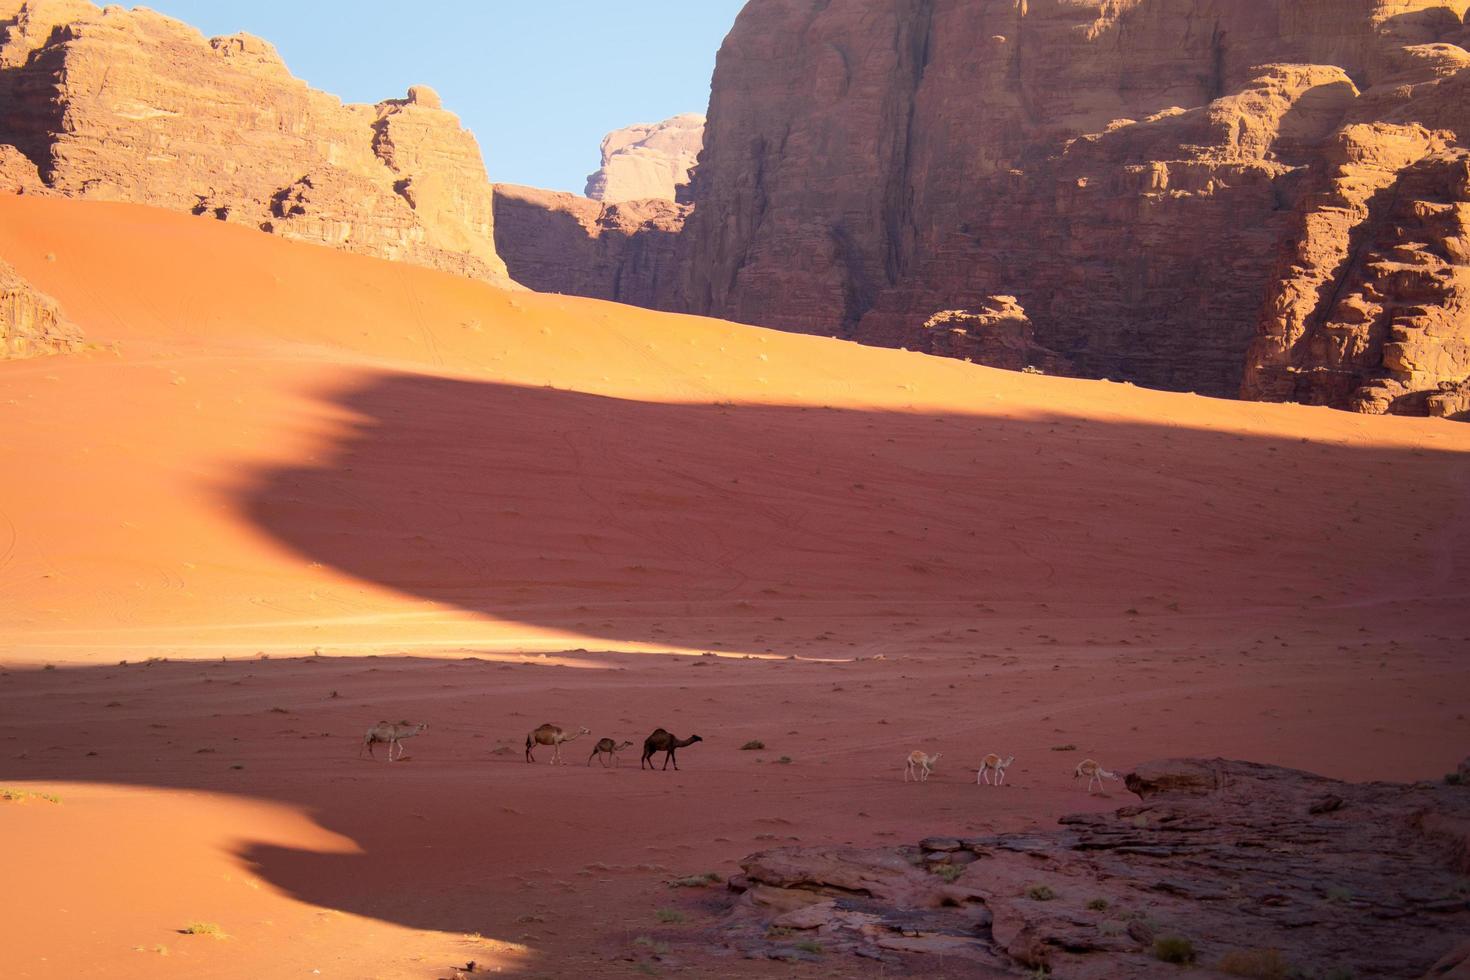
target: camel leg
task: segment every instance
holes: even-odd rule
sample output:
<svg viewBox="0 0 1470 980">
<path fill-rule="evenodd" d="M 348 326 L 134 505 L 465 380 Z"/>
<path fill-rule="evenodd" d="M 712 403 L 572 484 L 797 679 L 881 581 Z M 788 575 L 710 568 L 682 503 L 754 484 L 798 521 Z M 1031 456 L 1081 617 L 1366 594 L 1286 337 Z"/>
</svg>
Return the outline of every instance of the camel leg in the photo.
<svg viewBox="0 0 1470 980">
<path fill-rule="evenodd" d="M 998 772 L 997 779 L 995 785 L 999 786 L 1004 782 L 1006 773 L 1004 769 L 1000 769 Z"/>
</svg>

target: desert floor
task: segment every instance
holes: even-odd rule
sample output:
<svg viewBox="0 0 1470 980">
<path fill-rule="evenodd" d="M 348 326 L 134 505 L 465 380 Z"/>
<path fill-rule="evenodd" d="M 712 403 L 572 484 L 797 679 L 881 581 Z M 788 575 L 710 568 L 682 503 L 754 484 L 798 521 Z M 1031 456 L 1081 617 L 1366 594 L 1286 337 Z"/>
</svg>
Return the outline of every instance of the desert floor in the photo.
<svg viewBox="0 0 1470 980">
<path fill-rule="evenodd" d="M 1127 802 L 1117 783 L 1095 798 L 1073 785 L 1071 767 L 1090 754 L 1115 769 L 1170 755 L 1221 755 L 1285 764 L 1353 780 L 1438 778 L 1470 747 L 1470 426 L 1213 400 L 1110 384 L 1005 373 L 945 360 L 563 297 L 518 293 L 134 206 L 0 197 L 0 254 L 61 303 L 93 345 L 81 354 L 0 364 L 0 788 L 60 796 L 0 802 L 6 889 L 0 912 L 7 977 L 441 977 L 470 960 L 509 975 L 870 976 L 878 966 L 854 959 L 791 967 L 719 955 L 719 889 L 669 888 L 678 876 L 734 872 L 747 853 L 791 842 L 897 843 L 939 833 L 1048 826 L 1061 814 Z M 366 725 L 401 718 L 429 722 L 402 764 L 356 758 Z M 593 733 L 565 746 L 566 767 L 523 762 L 524 733 L 546 720 Z M 657 725 L 705 739 L 679 752 L 680 771 L 640 772 L 638 744 Z M 1017 755 L 1007 788 L 976 787 L 973 766 L 987 750 Z M 934 778 L 922 787 L 901 782 L 901 759 L 913 747 L 944 753 Z M 616 770 L 584 765 L 598 735 L 634 740 Z M 216 924 L 228 938 L 180 933 L 192 922 Z"/>
</svg>

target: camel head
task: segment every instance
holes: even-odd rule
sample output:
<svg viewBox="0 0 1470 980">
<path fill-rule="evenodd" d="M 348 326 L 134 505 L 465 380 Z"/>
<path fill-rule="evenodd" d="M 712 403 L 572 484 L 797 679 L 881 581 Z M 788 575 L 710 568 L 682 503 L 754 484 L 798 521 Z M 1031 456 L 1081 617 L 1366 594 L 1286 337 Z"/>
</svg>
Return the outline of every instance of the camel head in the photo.
<svg viewBox="0 0 1470 980">
<path fill-rule="evenodd" d="M 932 767 L 939 759 L 943 753 L 937 753 L 930 757 L 929 758 L 929 765 Z"/>
<path fill-rule="evenodd" d="M 1001 768 L 1005 768 L 1010 766 L 1015 760 L 1015 756 L 1013 754 L 1001 761 L 1000 766 Z"/>
<path fill-rule="evenodd" d="M 690 737 L 689 742 L 690 744 L 703 741 L 702 737 L 696 734 Z"/>
<path fill-rule="evenodd" d="M 586 727 L 580 727 L 579 734 L 584 735 L 590 734 L 590 730 Z"/>
</svg>

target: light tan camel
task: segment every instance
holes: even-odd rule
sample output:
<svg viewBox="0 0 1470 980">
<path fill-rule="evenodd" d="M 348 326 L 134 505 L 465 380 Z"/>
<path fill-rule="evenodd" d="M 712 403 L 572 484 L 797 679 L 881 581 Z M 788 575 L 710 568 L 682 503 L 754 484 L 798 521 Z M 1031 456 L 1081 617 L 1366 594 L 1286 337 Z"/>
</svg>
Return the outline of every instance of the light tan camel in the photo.
<svg viewBox="0 0 1470 980">
<path fill-rule="evenodd" d="M 596 744 L 587 762 L 589 766 L 593 758 L 597 757 L 603 766 L 607 767 L 607 758 L 611 758 L 615 767 L 621 764 L 617 753 L 633 744 L 630 740 L 617 743 L 612 738 L 601 738 Z"/>
<path fill-rule="evenodd" d="M 381 721 L 367 729 L 359 754 L 360 759 L 362 752 L 362 748 L 366 748 L 370 757 L 374 757 L 373 744 L 382 742 L 388 744 L 388 761 L 394 761 L 393 748 L 397 746 L 399 753 L 398 758 L 402 759 L 405 751 L 402 741 L 426 731 L 427 723 L 414 724 L 407 721 L 401 721 L 397 724 Z"/>
<path fill-rule="evenodd" d="M 937 753 L 932 756 L 927 755 L 921 750 L 915 749 L 908 756 L 904 776 L 904 782 L 908 781 L 911 777 L 916 781 L 923 782 L 927 780 L 935 764 L 939 759 L 942 753 Z"/>
<path fill-rule="evenodd" d="M 1089 777 L 1087 788 L 1090 793 L 1095 781 L 1100 792 L 1103 787 L 1103 779 L 1118 779 L 1117 774 L 1105 769 L 1096 761 L 1092 759 L 1085 759 L 1075 768 L 1074 780 L 1085 776 Z"/>
<path fill-rule="evenodd" d="M 986 772 L 993 771 L 997 774 L 993 785 L 998 786 L 1004 783 L 1006 769 L 1014 762 L 1014 755 L 1004 758 L 994 753 L 990 753 L 983 758 L 977 774 L 977 784 L 991 784 Z"/>
<path fill-rule="evenodd" d="M 591 732 L 588 728 L 582 727 L 575 734 L 569 734 L 559 727 L 550 723 L 546 723 L 527 734 L 525 746 L 526 763 L 534 762 L 533 748 L 536 744 L 553 746 L 553 755 L 550 764 L 565 764 L 561 758 L 561 745 Z"/>
</svg>

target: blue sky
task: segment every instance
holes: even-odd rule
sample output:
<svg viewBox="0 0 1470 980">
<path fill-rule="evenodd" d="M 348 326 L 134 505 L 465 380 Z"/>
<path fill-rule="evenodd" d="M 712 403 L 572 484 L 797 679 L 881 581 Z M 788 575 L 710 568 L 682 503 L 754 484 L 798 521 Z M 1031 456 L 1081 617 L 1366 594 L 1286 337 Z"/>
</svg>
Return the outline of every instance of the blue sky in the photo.
<svg viewBox="0 0 1470 980">
<path fill-rule="evenodd" d="M 581 193 L 586 175 L 599 165 L 598 145 L 605 132 L 631 123 L 655 121 L 685 111 L 705 112 L 715 54 L 745 0 L 391 0 L 149 0 L 143 5 L 189 22 L 210 36 L 244 30 L 273 42 L 295 75 L 350 102 L 373 102 L 402 95 L 411 83 L 432 85 L 479 139 L 492 179 Z"/>
</svg>

